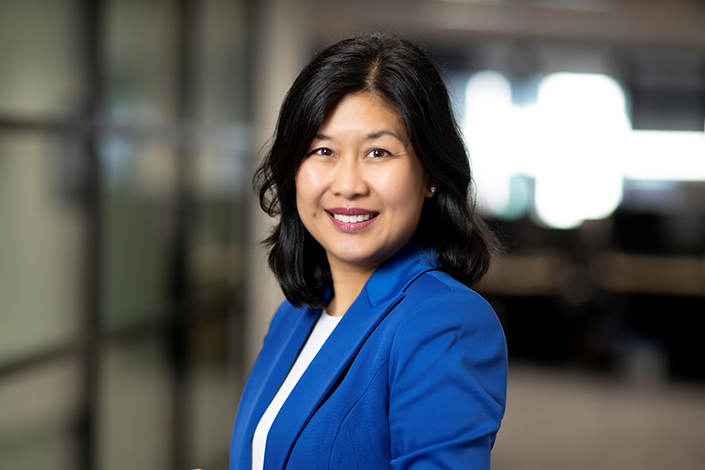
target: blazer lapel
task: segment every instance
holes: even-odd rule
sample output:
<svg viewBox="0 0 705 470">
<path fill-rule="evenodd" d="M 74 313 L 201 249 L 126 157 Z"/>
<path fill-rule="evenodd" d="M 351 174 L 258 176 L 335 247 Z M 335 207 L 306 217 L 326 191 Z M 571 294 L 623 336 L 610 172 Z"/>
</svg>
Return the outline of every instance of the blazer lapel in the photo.
<svg viewBox="0 0 705 470">
<path fill-rule="evenodd" d="M 278 414 L 269 432 L 267 448 L 264 465 L 265 470 L 284 468 L 294 445 L 298 437 L 312 416 L 321 404 L 335 382 L 354 359 L 368 337 L 385 317 L 404 296 L 405 287 L 424 272 L 436 268 L 420 263 L 417 257 L 415 247 L 408 247 L 382 265 L 372 276 L 361 293 L 346 313 L 296 385 Z M 268 397 L 264 405 L 265 409 L 272 397 Z"/>
<path fill-rule="evenodd" d="M 239 460 L 240 465 L 236 468 L 249 469 L 251 465 L 251 438 L 258 423 L 289 371 L 294 362 L 301 347 L 307 338 L 316 320 L 320 314 L 320 310 L 314 310 L 309 308 L 301 310 L 300 315 L 289 316 L 293 319 L 293 323 L 277 330 L 281 333 L 279 337 L 268 338 L 268 342 L 282 347 L 273 349 L 262 349 L 271 351 L 266 357 L 259 356 L 257 362 L 261 363 L 261 367 L 254 367 L 252 372 L 258 375 L 248 377 L 247 396 L 243 395 L 241 400 L 240 409 L 249 413 L 245 416 L 237 416 L 238 420 L 242 419 L 247 424 L 242 431 L 242 436 L 235 436 L 232 441 L 242 443 L 245 448 L 233 449 L 232 455 Z M 247 400 L 255 403 L 248 407 Z M 253 387 L 248 386 L 253 383 Z"/>
</svg>

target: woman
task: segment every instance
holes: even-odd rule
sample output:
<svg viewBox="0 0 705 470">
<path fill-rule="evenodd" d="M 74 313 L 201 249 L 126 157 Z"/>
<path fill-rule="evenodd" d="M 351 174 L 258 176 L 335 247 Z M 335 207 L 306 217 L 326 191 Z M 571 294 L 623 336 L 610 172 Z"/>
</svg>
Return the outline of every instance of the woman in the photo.
<svg viewBox="0 0 705 470">
<path fill-rule="evenodd" d="M 353 469 L 490 468 L 490 454 L 505 408 L 507 362 L 504 336 L 496 315 L 485 301 L 466 286 L 476 283 L 488 268 L 495 243 L 468 201 L 471 180 L 467 154 L 455 124 L 446 89 L 437 71 L 421 50 L 402 39 L 379 34 L 346 39 L 322 51 L 299 75 L 282 105 L 273 143 L 255 177 L 263 210 L 281 219 L 266 243 L 270 246 L 269 263 L 287 298 L 275 315 L 241 399 L 232 439 L 231 469 Z"/>
</svg>

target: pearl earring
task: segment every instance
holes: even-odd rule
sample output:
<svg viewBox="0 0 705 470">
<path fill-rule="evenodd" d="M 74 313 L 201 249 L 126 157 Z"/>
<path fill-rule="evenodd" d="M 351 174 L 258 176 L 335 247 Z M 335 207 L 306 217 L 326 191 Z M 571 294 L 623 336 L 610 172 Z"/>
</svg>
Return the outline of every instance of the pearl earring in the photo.
<svg viewBox="0 0 705 470">
<path fill-rule="evenodd" d="M 430 192 L 433 193 L 437 192 L 436 191 L 436 187 L 435 186 L 431 186 L 430 188 Z"/>
</svg>

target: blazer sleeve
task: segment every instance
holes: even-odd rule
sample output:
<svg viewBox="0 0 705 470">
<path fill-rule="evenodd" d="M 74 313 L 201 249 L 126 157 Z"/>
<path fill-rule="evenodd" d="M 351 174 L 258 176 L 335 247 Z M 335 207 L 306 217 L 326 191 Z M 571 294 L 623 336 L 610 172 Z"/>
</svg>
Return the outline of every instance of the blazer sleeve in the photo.
<svg viewBox="0 0 705 470">
<path fill-rule="evenodd" d="M 446 290 L 423 298 L 410 310 L 395 335 L 391 350 L 389 368 L 389 414 L 392 454 L 392 467 L 397 470 L 446 469 L 467 468 L 477 470 L 490 470 L 490 453 L 505 410 L 507 371 L 506 342 L 498 318 L 487 302 L 470 289 Z"/>
</svg>

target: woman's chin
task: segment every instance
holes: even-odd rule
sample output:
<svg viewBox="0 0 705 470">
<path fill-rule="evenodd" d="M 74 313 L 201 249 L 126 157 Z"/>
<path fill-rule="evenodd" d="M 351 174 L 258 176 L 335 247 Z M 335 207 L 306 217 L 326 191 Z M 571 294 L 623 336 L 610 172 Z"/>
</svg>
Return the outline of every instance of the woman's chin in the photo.
<svg viewBox="0 0 705 470">
<path fill-rule="evenodd" d="M 351 249 L 331 251 L 327 251 L 329 263 L 341 267 L 345 267 L 349 270 L 366 270 L 377 267 L 383 262 L 394 254 L 397 250 L 371 250 L 370 249 Z"/>
</svg>

